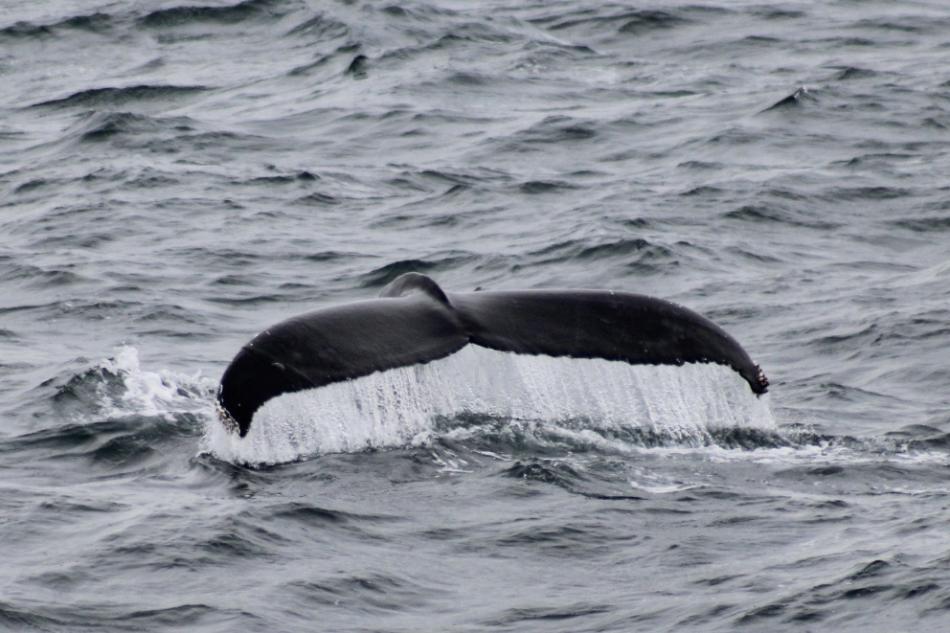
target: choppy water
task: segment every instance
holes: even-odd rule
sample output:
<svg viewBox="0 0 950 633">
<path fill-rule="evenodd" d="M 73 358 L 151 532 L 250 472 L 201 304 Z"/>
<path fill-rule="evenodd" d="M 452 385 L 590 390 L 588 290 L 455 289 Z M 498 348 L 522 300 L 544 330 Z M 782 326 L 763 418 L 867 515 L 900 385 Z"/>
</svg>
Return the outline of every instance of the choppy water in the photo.
<svg viewBox="0 0 950 633">
<path fill-rule="evenodd" d="M 248 1 L 244 3 L 46 1 L 0 5 L 0 629 L 56 631 L 727 631 L 936 631 L 950 628 L 950 187 L 950 8 L 943 2 L 520 3 Z M 233 451 L 220 437 L 210 409 L 218 377 L 239 346 L 265 326 L 308 309 L 368 296 L 408 269 L 428 273 L 448 289 L 570 287 L 611 288 L 667 297 L 706 314 L 736 336 L 770 375 L 773 392 L 763 400 L 732 398 L 723 374 L 694 372 L 673 390 L 659 368 L 615 385 L 585 366 L 571 388 L 553 368 L 533 368 L 518 397 L 522 406 L 579 388 L 572 410 L 456 411 L 430 403 L 409 375 L 369 392 L 374 424 Z M 494 371 L 494 361 L 463 359 L 451 372 L 426 374 L 430 385 L 463 387 L 472 372 Z"/>
</svg>

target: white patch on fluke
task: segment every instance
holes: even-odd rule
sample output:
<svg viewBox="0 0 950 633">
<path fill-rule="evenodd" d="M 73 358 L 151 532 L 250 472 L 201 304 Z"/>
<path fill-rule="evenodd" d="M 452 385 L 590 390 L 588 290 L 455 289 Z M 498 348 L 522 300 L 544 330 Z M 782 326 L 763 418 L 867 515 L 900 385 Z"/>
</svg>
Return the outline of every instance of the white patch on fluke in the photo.
<svg viewBox="0 0 950 633">
<path fill-rule="evenodd" d="M 207 438 L 208 449 L 221 459 L 238 463 L 267 464 L 287 462 L 311 455 L 418 444 L 427 440 L 437 417 L 470 412 L 500 417 L 549 421 L 584 418 L 596 429 L 642 429 L 687 442 L 709 438 L 709 432 L 725 428 L 752 428 L 772 431 L 777 430 L 766 397 L 756 397 L 742 378 L 730 368 L 717 364 L 657 365 L 632 365 L 618 361 L 522 355 L 469 345 L 458 352 L 438 361 L 379 372 L 353 380 L 280 396 L 267 401 L 255 414 L 246 438 L 228 432 L 218 420 L 211 422 Z"/>
</svg>

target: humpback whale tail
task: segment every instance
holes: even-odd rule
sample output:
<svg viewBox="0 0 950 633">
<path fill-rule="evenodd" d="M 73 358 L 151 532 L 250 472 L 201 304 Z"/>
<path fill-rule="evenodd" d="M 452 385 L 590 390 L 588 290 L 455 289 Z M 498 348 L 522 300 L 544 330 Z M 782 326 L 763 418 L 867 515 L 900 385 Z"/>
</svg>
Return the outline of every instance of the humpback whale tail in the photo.
<svg viewBox="0 0 950 633">
<path fill-rule="evenodd" d="M 765 394 L 769 383 L 764 373 L 732 336 L 703 316 L 668 301 L 630 293 L 590 290 L 551 290 L 445 293 L 433 279 L 417 273 L 406 273 L 381 290 L 380 298 L 322 309 L 288 319 L 258 334 L 240 350 L 224 373 L 217 393 L 218 413 L 227 428 L 243 437 L 249 432 L 256 410 L 279 395 L 314 389 L 387 370 L 439 360 L 470 346 L 518 354 L 620 361 L 634 365 L 681 365 L 689 363 L 714 363 L 730 367 L 746 381 L 754 394 Z"/>
</svg>

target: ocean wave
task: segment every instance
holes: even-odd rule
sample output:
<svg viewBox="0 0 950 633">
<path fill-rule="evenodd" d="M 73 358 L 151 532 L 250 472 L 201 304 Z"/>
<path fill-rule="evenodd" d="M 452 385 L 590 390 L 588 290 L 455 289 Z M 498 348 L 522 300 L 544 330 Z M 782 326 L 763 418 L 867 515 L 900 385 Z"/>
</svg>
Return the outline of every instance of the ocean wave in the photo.
<svg viewBox="0 0 950 633">
<path fill-rule="evenodd" d="M 46 24 L 37 24 L 26 21 L 20 21 L 8 26 L 0 28 L 0 38 L 6 37 L 11 38 L 22 38 L 26 39 L 52 36 L 55 30 L 62 29 L 74 29 L 96 33 L 106 32 L 113 25 L 113 18 L 108 14 L 100 12 L 95 13 L 72 16 L 58 21 Z"/>
<path fill-rule="evenodd" d="M 436 255 L 424 260 L 420 259 L 402 260 L 390 263 L 375 269 L 361 276 L 361 286 L 366 287 L 383 287 L 404 273 L 411 272 L 429 273 L 452 269 L 452 268 L 475 260 L 475 255 L 467 253 L 447 253 L 443 255 Z"/>
<path fill-rule="evenodd" d="M 118 349 L 114 357 L 104 360 L 100 366 L 102 375 L 118 378 L 124 388 L 118 399 L 102 400 L 105 415 L 133 414 L 164 417 L 170 421 L 177 412 L 197 412 L 206 411 L 208 397 L 216 386 L 214 381 L 198 372 L 192 375 L 176 374 L 165 370 L 155 371 L 144 369 L 141 365 L 137 348 L 126 346 Z"/>
<path fill-rule="evenodd" d="M 811 623 L 829 620 L 841 609 L 841 605 L 854 601 L 870 600 L 890 613 L 896 610 L 907 613 L 906 617 L 922 608 L 926 610 L 946 613 L 946 603 L 950 596 L 931 580 L 937 572 L 934 562 L 927 564 L 909 564 L 902 561 L 877 559 L 856 565 L 851 572 L 787 595 L 754 606 L 737 618 L 736 623 L 742 625 L 779 620 L 789 623 Z"/>
<path fill-rule="evenodd" d="M 591 124 L 565 116 L 549 116 L 540 122 L 518 132 L 505 141 L 514 147 L 518 147 L 544 144 L 581 142 L 593 139 L 598 135 L 597 130 Z"/>
<path fill-rule="evenodd" d="M 759 203 L 761 204 L 748 204 L 724 213 L 722 217 L 729 219 L 755 223 L 765 223 L 784 224 L 789 226 L 821 230 L 833 230 L 844 226 L 839 222 L 807 217 L 804 212 L 783 208 L 779 205 Z"/>
<path fill-rule="evenodd" d="M 109 87 L 85 89 L 61 98 L 47 100 L 33 104 L 32 107 L 81 107 L 85 108 L 114 107 L 142 101 L 167 100 L 190 96 L 209 90 L 209 87 L 201 86 L 151 85 L 141 84 L 124 87 Z"/>
<path fill-rule="evenodd" d="M 950 230 L 950 217 L 944 216 L 932 216 L 928 217 L 898 219 L 889 221 L 893 226 L 918 233 L 938 233 Z"/>
<path fill-rule="evenodd" d="M 128 112 L 93 112 L 89 111 L 81 118 L 63 138 L 63 140 L 75 138 L 84 143 L 100 143 L 124 136 L 132 136 L 157 131 L 169 124 L 179 128 L 189 128 L 188 120 L 184 118 L 178 118 L 171 120 L 152 117 L 147 115 Z"/>
<path fill-rule="evenodd" d="M 336 39 L 347 36 L 350 32 L 349 27 L 344 23 L 329 17 L 326 14 L 320 13 L 301 22 L 286 32 L 286 36 L 305 36 L 311 38 L 318 42 L 322 43 L 330 39 Z"/>
<path fill-rule="evenodd" d="M 165 371 L 155 372 L 141 368 L 136 347 L 122 347 L 115 355 L 63 381 L 50 378 L 36 389 L 44 394 L 64 424 L 8 438 L 0 444 L 0 451 L 27 459 L 60 459 L 71 457 L 111 466 L 126 466 L 139 463 L 160 450 L 162 445 L 179 439 L 200 436 L 203 429 L 202 417 L 212 415 L 211 395 L 216 384 L 198 374 L 187 376 Z"/>
<path fill-rule="evenodd" d="M 571 13 L 555 15 L 548 17 L 532 18 L 533 23 L 554 31 L 560 31 L 594 27 L 599 30 L 606 30 L 612 27 L 617 33 L 634 34 L 643 34 L 651 31 L 671 29 L 688 23 L 689 19 L 674 12 L 659 10 L 622 10 L 617 12 L 608 7 L 603 11 L 584 9 Z"/>
<path fill-rule="evenodd" d="M 220 6 L 204 5 L 190 5 L 176 6 L 155 10 L 145 15 L 139 19 L 139 24 L 148 28 L 167 28 L 197 23 L 213 23 L 222 25 L 237 24 L 253 18 L 264 17 L 276 17 L 284 13 L 278 9 L 282 3 L 278 0 L 245 0 L 236 4 Z"/>
<path fill-rule="evenodd" d="M 786 110 L 794 108 L 800 108 L 809 103 L 817 102 L 818 100 L 813 89 L 811 90 L 805 86 L 801 86 L 792 93 L 766 108 L 763 112 Z"/>
</svg>

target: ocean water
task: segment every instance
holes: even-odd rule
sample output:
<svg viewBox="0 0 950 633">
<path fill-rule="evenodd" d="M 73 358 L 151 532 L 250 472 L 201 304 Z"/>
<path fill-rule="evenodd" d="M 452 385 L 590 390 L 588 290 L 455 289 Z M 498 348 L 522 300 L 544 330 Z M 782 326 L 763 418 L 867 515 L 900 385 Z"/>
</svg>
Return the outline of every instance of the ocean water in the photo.
<svg viewBox="0 0 950 633">
<path fill-rule="evenodd" d="M 420 2 L 0 0 L 0 631 L 950 631 L 950 47 L 950 5 L 933 2 Z M 214 391 L 225 365 L 252 335 L 281 319 L 316 308 L 375 296 L 391 279 L 411 269 L 431 276 L 447 290 L 602 287 L 664 297 L 708 315 L 738 339 L 769 375 L 772 391 L 757 399 L 731 371 L 709 366 L 619 368 L 605 361 L 559 362 L 474 353 L 337 387 L 320 403 L 291 401 L 244 441 L 225 434 L 213 413 Z"/>
</svg>

